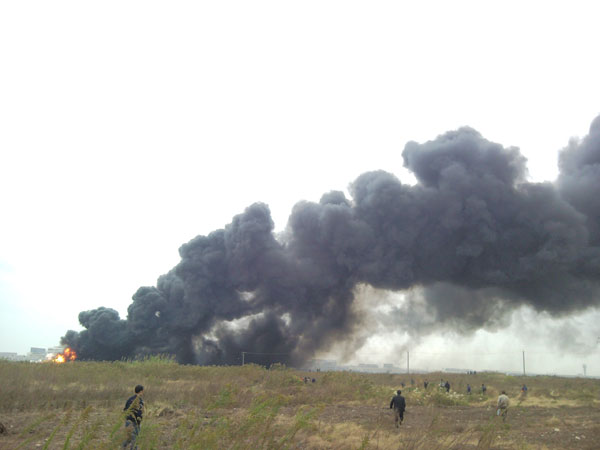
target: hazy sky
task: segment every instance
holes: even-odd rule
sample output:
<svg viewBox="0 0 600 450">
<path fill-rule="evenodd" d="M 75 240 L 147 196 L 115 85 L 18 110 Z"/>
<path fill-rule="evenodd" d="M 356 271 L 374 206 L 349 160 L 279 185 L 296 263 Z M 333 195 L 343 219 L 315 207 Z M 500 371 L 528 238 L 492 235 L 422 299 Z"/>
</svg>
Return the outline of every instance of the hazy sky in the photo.
<svg viewBox="0 0 600 450">
<path fill-rule="evenodd" d="M 402 168 L 401 151 L 408 140 L 422 142 L 467 124 L 491 141 L 519 147 L 528 160 L 531 181 L 555 180 L 558 152 L 574 136 L 583 137 L 600 111 L 600 63 L 597 56 L 599 7 L 594 1 L 466 2 L 361 2 L 347 1 L 141 2 L 107 1 L 96 3 L 1 2 L 0 8 L 0 189 L 2 201 L 0 227 L 0 351 L 28 352 L 30 346 L 54 346 L 67 329 L 79 329 L 78 312 L 104 305 L 118 310 L 124 319 L 131 297 L 140 285 L 151 285 L 178 262 L 178 246 L 194 237 L 222 227 L 254 201 L 268 203 L 278 231 L 284 228 L 293 204 L 302 199 L 317 201 L 327 190 L 344 190 L 360 173 L 381 168 L 411 184 L 413 177 Z M 586 362 L 589 374 L 600 375 L 600 354 L 595 347 L 600 330 L 598 310 L 558 321 L 520 310 L 506 329 L 479 332 L 468 338 L 446 334 L 406 343 L 414 354 L 413 366 L 433 369 L 463 364 L 476 368 L 521 369 L 523 348 L 532 355 L 528 370 L 576 374 Z M 361 361 L 404 363 L 405 337 L 400 329 L 396 336 L 373 336 L 355 357 Z M 581 356 L 562 348 L 557 336 L 568 337 L 581 348 Z"/>
</svg>

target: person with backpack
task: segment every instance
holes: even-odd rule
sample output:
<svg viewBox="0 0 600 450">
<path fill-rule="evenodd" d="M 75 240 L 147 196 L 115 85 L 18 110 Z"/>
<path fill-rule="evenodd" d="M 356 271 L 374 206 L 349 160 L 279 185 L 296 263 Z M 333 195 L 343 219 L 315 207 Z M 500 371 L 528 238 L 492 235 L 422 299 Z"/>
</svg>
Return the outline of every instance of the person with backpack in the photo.
<svg viewBox="0 0 600 450">
<path fill-rule="evenodd" d="M 127 435 L 126 440 L 122 443 L 122 448 L 137 449 L 136 442 L 139 432 L 144 410 L 144 403 L 142 399 L 144 392 L 144 387 L 141 385 L 137 385 L 134 390 L 135 394 L 129 398 L 126 402 L 124 409 L 126 415 L 125 418 L 125 428 Z"/>
</svg>

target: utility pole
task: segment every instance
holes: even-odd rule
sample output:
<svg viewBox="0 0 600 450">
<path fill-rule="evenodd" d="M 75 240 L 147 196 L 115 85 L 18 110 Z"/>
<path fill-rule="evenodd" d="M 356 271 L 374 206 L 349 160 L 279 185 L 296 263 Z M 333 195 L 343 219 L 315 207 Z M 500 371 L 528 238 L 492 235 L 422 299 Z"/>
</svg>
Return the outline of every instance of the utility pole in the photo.
<svg viewBox="0 0 600 450">
<path fill-rule="evenodd" d="M 407 374 L 410 374 L 410 370 L 409 357 L 409 353 L 407 350 Z"/>
<path fill-rule="evenodd" d="M 523 355 L 523 373 L 524 377 L 526 375 L 525 364 L 525 354 L 524 349 L 522 353 Z"/>
</svg>

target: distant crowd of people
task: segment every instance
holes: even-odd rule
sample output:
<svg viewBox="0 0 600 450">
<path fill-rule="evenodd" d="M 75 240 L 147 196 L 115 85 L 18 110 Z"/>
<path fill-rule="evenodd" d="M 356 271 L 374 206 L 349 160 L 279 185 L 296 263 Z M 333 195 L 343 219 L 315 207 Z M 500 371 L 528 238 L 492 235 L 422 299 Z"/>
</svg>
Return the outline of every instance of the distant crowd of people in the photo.
<svg viewBox="0 0 600 450">
<path fill-rule="evenodd" d="M 390 409 L 394 409 L 395 426 L 399 427 L 402 423 L 404 419 L 404 413 L 406 409 L 406 401 L 405 397 L 401 395 L 402 391 L 401 390 L 397 390 L 390 403 Z M 496 414 L 501 417 L 504 422 L 507 416 L 510 401 L 506 391 L 503 390 L 498 397 Z M 448 380 L 440 379 L 439 388 L 449 394 L 451 386 Z M 481 395 L 487 395 L 487 387 L 484 382 L 481 385 Z M 528 391 L 526 384 L 523 384 L 520 389 L 522 395 L 526 395 Z M 472 386 L 468 383 L 466 387 L 466 391 L 467 395 L 471 395 L 472 391 Z M 423 382 L 424 389 L 427 390 L 430 383 L 426 378 Z M 403 380 L 400 384 L 404 389 L 405 385 Z M 411 385 L 414 385 L 414 379 L 411 379 Z M 469 372 L 469 374 L 476 374 L 476 372 Z"/>
</svg>

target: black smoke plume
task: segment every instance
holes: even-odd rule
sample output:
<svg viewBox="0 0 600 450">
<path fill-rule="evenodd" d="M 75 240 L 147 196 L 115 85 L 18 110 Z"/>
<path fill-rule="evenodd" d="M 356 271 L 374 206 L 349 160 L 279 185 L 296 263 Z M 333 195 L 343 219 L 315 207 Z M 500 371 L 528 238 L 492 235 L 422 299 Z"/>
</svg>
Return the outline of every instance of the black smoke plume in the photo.
<svg viewBox="0 0 600 450">
<path fill-rule="evenodd" d="M 427 143 L 408 142 L 403 152 L 404 165 L 417 177 L 416 185 L 402 184 L 393 174 L 382 171 L 363 173 L 350 186 L 351 200 L 340 192 L 325 193 L 319 203 L 302 201 L 294 206 L 285 233 L 276 238 L 269 208 L 260 202 L 250 206 L 223 229 L 193 239 L 180 248 L 181 263 L 159 278 L 155 287 L 141 287 L 134 295 L 125 321 L 113 309 L 104 308 L 80 313 L 79 320 L 86 330 L 66 333 L 62 341 L 74 348 L 83 359 L 112 359 L 158 353 L 175 354 L 180 362 L 207 364 L 239 364 L 242 352 L 278 354 L 277 361 L 296 365 L 341 341 L 358 346 L 366 323 L 355 298 L 358 286 L 369 285 L 379 289 L 407 293 L 407 301 L 380 320 L 386 326 L 430 332 L 440 326 L 466 330 L 503 326 L 507 313 L 523 305 L 558 316 L 600 305 L 600 121 L 597 117 L 584 140 L 571 142 L 560 154 L 560 175 L 555 183 L 527 183 L 526 160 L 517 148 L 507 148 L 487 140 L 470 127 L 448 132 Z"/>
</svg>

